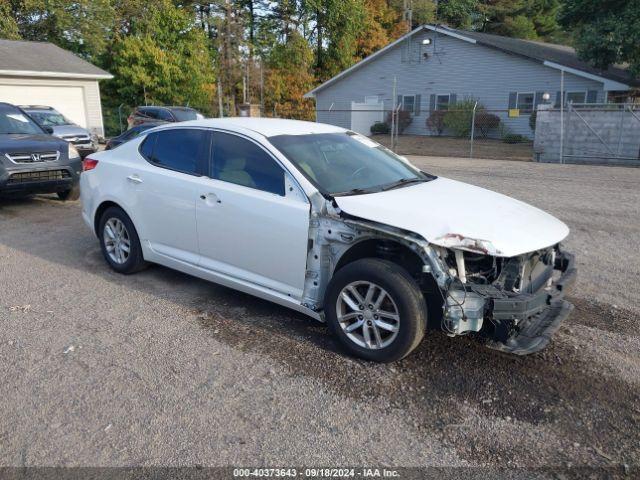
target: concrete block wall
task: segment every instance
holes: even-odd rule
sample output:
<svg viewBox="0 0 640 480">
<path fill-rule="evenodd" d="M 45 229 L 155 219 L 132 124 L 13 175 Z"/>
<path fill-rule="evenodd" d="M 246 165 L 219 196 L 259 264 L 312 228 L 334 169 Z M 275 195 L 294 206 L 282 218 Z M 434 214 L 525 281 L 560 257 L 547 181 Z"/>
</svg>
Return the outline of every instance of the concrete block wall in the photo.
<svg viewBox="0 0 640 480">
<path fill-rule="evenodd" d="M 590 163 L 640 166 L 640 110 L 631 111 L 609 106 L 592 106 L 585 108 L 569 108 L 564 111 L 564 132 L 563 145 L 564 163 Z M 534 144 L 534 160 L 549 163 L 560 163 L 561 136 L 561 111 L 548 105 L 541 105 L 538 111 Z"/>
</svg>

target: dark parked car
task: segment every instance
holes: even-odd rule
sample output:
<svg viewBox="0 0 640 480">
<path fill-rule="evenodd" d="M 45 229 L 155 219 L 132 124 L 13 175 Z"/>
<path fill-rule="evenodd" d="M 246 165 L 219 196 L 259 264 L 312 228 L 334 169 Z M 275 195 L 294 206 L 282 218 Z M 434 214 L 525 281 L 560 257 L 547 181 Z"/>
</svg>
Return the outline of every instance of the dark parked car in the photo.
<svg viewBox="0 0 640 480">
<path fill-rule="evenodd" d="M 126 142 L 135 138 L 145 131 L 156 126 L 161 125 L 161 123 L 145 123 L 140 125 L 133 127 L 116 137 L 111 138 L 106 145 L 105 150 L 110 150 Z"/>
<path fill-rule="evenodd" d="M 96 151 L 97 138 L 91 134 L 88 130 L 74 123 L 52 107 L 46 106 L 19 106 L 25 112 L 37 123 L 44 128 L 51 127 L 53 130 L 52 134 L 68 142 L 72 143 L 83 157 Z"/>
<path fill-rule="evenodd" d="M 136 108 L 127 119 L 129 128 L 146 123 L 167 123 L 201 119 L 205 117 L 196 110 L 188 107 L 170 106 L 142 106 Z"/>
<path fill-rule="evenodd" d="M 73 144 L 51 135 L 51 128 L 43 129 L 20 108 L 6 103 L 0 103 L 0 194 L 14 194 L 57 193 L 60 199 L 64 200 L 77 198 L 79 194 L 78 183 L 82 167 L 82 161 L 79 153 Z"/>
</svg>

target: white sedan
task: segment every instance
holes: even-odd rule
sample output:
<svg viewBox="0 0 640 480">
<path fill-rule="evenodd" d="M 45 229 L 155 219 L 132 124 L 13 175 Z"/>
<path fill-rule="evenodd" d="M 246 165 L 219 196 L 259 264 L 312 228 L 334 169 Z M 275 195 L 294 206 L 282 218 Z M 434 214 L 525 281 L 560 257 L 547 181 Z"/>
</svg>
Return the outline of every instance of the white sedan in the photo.
<svg viewBox="0 0 640 480">
<path fill-rule="evenodd" d="M 541 351 L 573 307 L 562 297 L 576 274 L 572 255 L 562 250 L 560 243 L 570 232 L 564 223 L 536 208 L 497 193 L 420 171 L 406 160 L 364 136 L 332 125 L 277 119 L 233 118 L 192 121 L 158 127 L 111 151 L 93 154 L 85 160 L 81 181 L 82 216 L 99 239 L 106 262 L 117 272 L 130 275 L 152 262 L 261 297 L 325 321 L 349 353 L 382 363 L 401 359 L 414 350 L 429 329 L 440 329 L 452 336 L 472 333 L 490 348 L 521 355 Z"/>
</svg>

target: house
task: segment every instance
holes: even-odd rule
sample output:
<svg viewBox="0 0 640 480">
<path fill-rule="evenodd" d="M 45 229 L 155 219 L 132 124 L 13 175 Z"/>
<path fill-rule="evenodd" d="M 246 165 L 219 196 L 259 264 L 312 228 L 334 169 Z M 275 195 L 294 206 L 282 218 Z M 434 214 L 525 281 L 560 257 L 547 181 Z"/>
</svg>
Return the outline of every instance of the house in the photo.
<svg viewBox="0 0 640 480">
<path fill-rule="evenodd" d="M 603 72 L 578 59 L 573 48 L 476 32 L 457 30 L 442 26 L 426 25 L 419 27 L 307 93 L 305 98 L 316 98 L 317 122 L 334 124 L 366 134 L 370 133 L 370 126 L 377 121 L 385 121 L 389 111 L 397 105 L 414 117 L 404 133 L 420 135 L 434 134 L 425 124 L 432 111 L 453 109 L 456 102 L 464 98 L 474 98 L 499 117 L 511 133 L 532 136 L 529 120 L 530 113 L 547 97 L 559 107 L 563 90 L 565 102 L 582 103 L 603 103 L 614 98 L 626 97 L 628 90 L 640 84 L 624 68 L 613 66 Z"/>
<path fill-rule="evenodd" d="M 53 107 L 75 123 L 99 135 L 104 135 L 104 131 L 99 86 L 99 80 L 114 78 L 110 74 L 69 52 L 50 43 L 21 41 L 0 40 L 0 102 L 6 102 L 17 105 L 40 105 Z"/>
</svg>

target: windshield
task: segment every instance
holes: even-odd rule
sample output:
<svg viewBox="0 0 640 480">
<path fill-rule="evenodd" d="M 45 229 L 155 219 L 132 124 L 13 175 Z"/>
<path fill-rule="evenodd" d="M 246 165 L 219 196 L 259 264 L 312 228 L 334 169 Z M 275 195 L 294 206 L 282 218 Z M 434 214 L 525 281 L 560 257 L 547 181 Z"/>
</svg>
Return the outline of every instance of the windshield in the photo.
<svg viewBox="0 0 640 480">
<path fill-rule="evenodd" d="M 172 112 L 175 117 L 177 121 L 182 121 L 197 120 L 197 111 L 190 109 L 172 109 Z"/>
<path fill-rule="evenodd" d="M 57 112 L 28 112 L 31 117 L 40 125 L 44 127 L 49 126 L 53 127 L 57 126 L 68 125 L 73 124 L 61 114 Z"/>
<path fill-rule="evenodd" d="M 43 131 L 35 122 L 18 110 L 13 108 L 4 108 L 0 107 L 0 134 L 43 134 Z"/>
<path fill-rule="evenodd" d="M 426 181 L 432 178 L 424 174 L 384 147 L 361 135 L 346 132 L 341 133 L 294 135 L 285 135 L 270 137 L 269 141 L 279 150 L 323 193 L 334 195 L 369 193 L 413 183 Z"/>
</svg>

